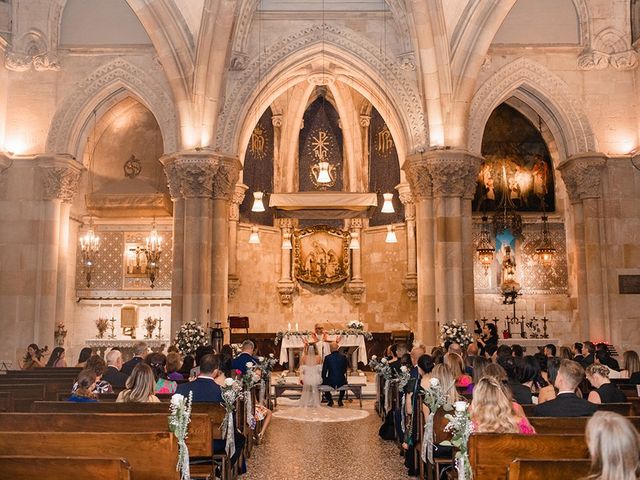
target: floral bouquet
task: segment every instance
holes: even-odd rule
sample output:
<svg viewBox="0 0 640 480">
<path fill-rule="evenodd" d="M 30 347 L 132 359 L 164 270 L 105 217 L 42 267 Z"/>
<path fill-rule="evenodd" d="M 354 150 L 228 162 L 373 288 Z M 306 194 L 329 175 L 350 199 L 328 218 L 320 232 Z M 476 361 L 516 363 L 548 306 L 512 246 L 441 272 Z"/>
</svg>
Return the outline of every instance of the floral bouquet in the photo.
<svg viewBox="0 0 640 480">
<path fill-rule="evenodd" d="M 446 395 L 440 384 L 439 379 L 435 377 L 430 379 L 429 386 L 423 390 L 423 403 L 429 407 L 430 412 L 428 417 L 425 421 L 423 438 L 425 439 L 422 446 L 422 460 L 433 464 L 433 430 L 435 413 L 442 407 L 445 411 L 450 411 L 454 408 L 448 403 Z"/>
<path fill-rule="evenodd" d="M 443 347 L 446 342 L 452 342 L 460 344 L 464 349 L 473 342 L 473 337 L 468 331 L 465 323 L 460 324 L 455 320 L 451 323 L 447 323 L 441 326 L 440 331 L 441 343 Z"/>
<path fill-rule="evenodd" d="M 364 330 L 364 325 L 362 322 L 355 320 L 353 320 L 347 323 L 347 328 L 353 330 Z"/>
<path fill-rule="evenodd" d="M 190 480 L 189 459 L 188 448 L 186 444 L 186 439 L 188 435 L 188 426 L 190 421 L 192 402 L 192 392 L 189 392 L 189 397 L 185 399 L 184 395 L 178 394 L 174 394 L 171 399 L 169 420 L 169 429 L 175 435 L 178 440 L 179 451 L 178 460 L 176 471 L 180 471 L 181 475 L 181 480 Z"/>
<path fill-rule="evenodd" d="M 404 365 L 403 364 L 400 368 L 400 372 L 395 380 L 398 384 L 398 388 L 401 390 L 405 388 L 405 387 L 408 383 L 410 379 L 410 372 L 408 367 Z"/>
<path fill-rule="evenodd" d="M 233 413 L 235 410 L 237 400 L 243 394 L 242 387 L 239 383 L 231 378 L 227 378 L 225 381 L 225 385 L 221 387 L 223 403 L 226 411 L 224 419 L 221 426 L 222 434 L 226 441 L 225 450 L 228 456 L 231 457 L 235 454 L 234 420 Z"/>
<path fill-rule="evenodd" d="M 260 385 L 259 398 L 259 402 L 263 404 L 266 394 L 267 384 L 266 380 L 269 379 L 271 373 L 274 367 L 278 362 L 273 353 L 271 353 L 266 357 L 258 357 L 258 365 L 255 367 L 261 371 Z"/>
<path fill-rule="evenodd" d="M 445 428 L 445 431 L 452 432 L 453 435 L 451 441 L 444 441 L 440 445 L 454 446 L 457 450 L 455 456 L 455 465 L 458 475 L 458 480 L 472 480 L 473 474 L 468 453 L 468 441 L 474 429 L 468 410 L 468 403 L 464 401 L 458 401 L 454 403 L 455 410 L 454 415 L 448 414 L 444 417 L 450 421 Z"/>
<path fill-rule="evenodd" d="M 182 325 L 176 335 L 174 341 L 176 346 L 182 355 L 190 355 L 194 353 L 199 346 L 207 345 L 208 341 L 207 336 L 203 327 L 194 321 L 190 321 Z"/>
<path fill-rule="evenodd" d="M 158 319 L 150 316 L 144 319 L 145 329 L 147 330 L 147 334 L 145 338 L 149 339 L 153 337 L 153 332 L 155 329 L 158 323 Z"/>
<path fill-rule="evenodd" d="M 390 388 L 393 381 L 396 380 L 396 375 L 392 368 L 391 368 L 387 359 L 383 357 L 378 361 L 377 356 L 373 355 L 370 360 L 369 365 L 379 376 L 385 379 L 384 386 L 384 400 L 385 404 L 384 407 L 388 413 L 391 409 L 391 403 Z"/>
<path fill-rule="evenodd" d="M 109 320 L 106 318 L 98 318 L 95 322 L 98 332 L 97 338 L 103 338 L 104 334 L 107 329 Z"/>
<path fill-rule="evenodd" d="M 246 415 L 245 415 L 247 423 L 252 430 L 255 429 L 256 421 L 253 412 L 251 389 L 261 381 L 261 372 L 253 362 L 246 362 L 246 371 L 241 378 L 243 389 L 243 393 L 245 401 Z"/>
</svg>

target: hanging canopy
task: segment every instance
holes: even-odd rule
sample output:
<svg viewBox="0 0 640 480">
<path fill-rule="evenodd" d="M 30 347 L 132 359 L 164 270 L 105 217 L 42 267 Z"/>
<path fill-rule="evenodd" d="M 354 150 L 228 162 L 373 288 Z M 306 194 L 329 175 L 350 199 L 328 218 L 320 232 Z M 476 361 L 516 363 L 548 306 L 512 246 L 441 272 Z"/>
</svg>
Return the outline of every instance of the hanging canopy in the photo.
<svg viewBox="0 0 640 480">
<path fill-rule="evenodd" d="M 277 210 L 279 217 L 288 218 L 311 219 L 337 219 L 371 217 L 377 206 L 377 195 L 373 193 L 345 192 L 335 192 L 325 191 L 318 192 L 274 193 L 270 195 L 269 206 Z"/>
</svg>

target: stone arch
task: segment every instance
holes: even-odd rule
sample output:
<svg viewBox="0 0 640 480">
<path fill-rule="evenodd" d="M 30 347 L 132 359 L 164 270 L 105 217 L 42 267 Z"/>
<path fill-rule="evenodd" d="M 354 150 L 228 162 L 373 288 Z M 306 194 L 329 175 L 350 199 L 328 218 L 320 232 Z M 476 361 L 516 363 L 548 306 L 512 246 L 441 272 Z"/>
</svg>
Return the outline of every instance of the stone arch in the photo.
<svg viewBox="0 0 640 480">
<path fill-rule="evenodd" d="M 516 96 L 530 105 L 539 112 L 549 126 L 561 138 L 556 138 L 562 158 L 567 158 L 572 155 L 596 150 L 595 136 L 578 99 L 573 96 L 568 85 L 560 78 L 543 66 L 526 58 L 520 58 L 506 65 L 485 81 L 475 94 L 471 104 L 468 126 L 468 150 L 480 154 L 484 127 L 491 113 L 498 105 L 512 96 Z"/>
<path fill-rule="evenodd" d="M 92 111 L 112 99 L 114 95 L 121 99 L 124 90 L 129 92 L 153 113 L 161 129 L 165 152 L 169 153 L 177 150 L 178 143 L 177 132 L 177 121 L 172 98 L 156 80 L 141 69 L 122 59 L 117 59 L 96 70 L 76 85 L 75 89 L 59 106 L 52 120 L 46 143 L 46 152 L 51 153 L 68 153 L 78 158 L 81 152 L 82 134 Z"/>
<path fill-rule="evenodd" d="M 346 82 L 374 103 L 388 121 L 390 115 L 395 127 L 394 138 L 401 140 L 406 153 L 425 147 L 427 140 L 427 127 L 415 76 L 402 68 L 399 62 L 381 56 L 378 48 L 353 31 L 330 25 L 312 25 L 298 32 L 280 39 L 265 50 L 263 54 L 249 62 L 246 69 L 231 76 L 227 88 L 228 93 L 221 114 L 216 139 L 216 148 L 220 151 L 231 154 L 238 150 L 244 117 L 254 104 L 269 105 L 276 96 L 294 83 L 304 82 L 304 66 L 321 54 L 343 71 L 335 78 Z M 378 85 L 388 85 L 386 93 Z M 263 92 L 258 91 L 261 85 L 267 85 Z"/>
</svg>

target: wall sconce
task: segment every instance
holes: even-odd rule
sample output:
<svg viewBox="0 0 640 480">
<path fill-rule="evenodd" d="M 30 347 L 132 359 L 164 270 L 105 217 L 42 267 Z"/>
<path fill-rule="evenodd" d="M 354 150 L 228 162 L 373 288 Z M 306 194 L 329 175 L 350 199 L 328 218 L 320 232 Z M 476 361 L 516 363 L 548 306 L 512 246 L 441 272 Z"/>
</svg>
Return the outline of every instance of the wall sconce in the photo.
<svg viewBox="0 0 640 480">
<path fill-rule="evenodd" d="M 384 202 L 381 211 L 383 213 L 395 213 L 395 210 L 392 201 L 393 197 L 393 193 L 385 193 L 383 194 Z"/>
<path fill-rule="evenodd" d="M 95 260 L 95 256 L 99 250 L 100 242 L 100 238 L 94 233 L 92 220 L 90 220 L 89 229 L 84 236 L 80 237 L 80 244 L 87 285 L 87 289 L 90 287 L 91 281 L 92 270 Z"/>
<path fill-rule="evenodd" d="M 397 237 L 395 231 L 395 226 L 391 225 L 387 225 L 387 232 L 385 240 L 385 243 L 396 243 L 398 242 Z"/>
<path fill-rule="evenodd" d="M 253 203 L 251 210 L 253 212 L 264 212 L 265 208 L 263 202 L 263 192 L 259 191 L 257 191 L 253 193 L 254 200 Z"/>
<path fill-rule="evenodd" d="M 155 288 L 155 281 L 159 268 L 159 262 L 162 251 L 162 237 L 158 235 L 156 228 L 155 221 L 154 221 L 149 235 L 146 239 L 146 248 L 145 252 L 147 260 L 147 274 L 151 283 L 151 288 Z"/>
<path fill-rule="evenodd" d="M 259 244 L 261 243 L 259 234 L 259 230 L 257 226 L 251 226 L 251 231 L 248 242 L 250 244 Z"/>
<path fill-rule="evenodd" d="M 358 232 L 354 230 L 350 232 L 350 236 L 349 249 L 356 250 L 360 249 L 359 232 Z"/>
</svg>

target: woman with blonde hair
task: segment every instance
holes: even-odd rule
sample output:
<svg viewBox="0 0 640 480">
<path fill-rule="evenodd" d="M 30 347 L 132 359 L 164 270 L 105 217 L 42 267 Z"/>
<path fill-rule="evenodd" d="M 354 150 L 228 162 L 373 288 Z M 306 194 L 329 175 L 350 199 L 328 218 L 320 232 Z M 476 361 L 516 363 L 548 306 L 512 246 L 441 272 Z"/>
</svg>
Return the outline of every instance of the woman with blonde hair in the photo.
<svg viewBox="0 0 640 480">
<path fill-rule="evenodd" d="M 636 373 L 640 371 L 640 359 L 637 352 L 632 350 L 628 350 L 623 353 L 623 369 L 620 373 L 620 378 L 629 378 Z"/>
<path fill-rule="evenodd" d="M 423 375 L 420 386 L 424 390 L 428 389 L 432 379 L 436 378 L 447 400 L 448 404 L 452 405 L 457 401 L 462 399 L 457 390 L 455 384 L 455 378 L 449 367 L 444 364 L 436 364 L 428 375 Z M 424 415 L 426 417 L 431 413 L 428 406 L 424 402 L 422 406 Z"/>
<path fill-rule="evenodd" d="M 635 428 L 628 419 L 614 412 L 598 411 L 587 421 L 585 436 L 591 459 L 591 471 L 588 480 L 636 480 L 640 478 L 640 437 Z"/>
<path fill-rule="evenodd" d="M 448 353 L 444 355 L 443 362 L 450 369 L 456 380 L 456 386 L 461 387 L 469 387 L 473 382 L 472 378 L 468 375 L 464 373 L 464 362 L 461 356 L 455 353 Z"/>
<path fill-rule="evenodd" d="M 626 396 L 620 389 L 609 380 L 609 368 L 604 365 L 595 363 L 586 368 L 586 377 L 589 382 L 595 389 L 589 393 L 588 401 L 595 404 L 610 403 L 623 403 L 627 401 Z"/>
<path fill-rule="evenodd" d="M 125 385 L 126 389 L 119 393 L 116 402 L 158 403 L 161 401 L 154 395 L 156 382 L 153 372 L 150 366 L 143 362 L 139 362 L 134 368 Z"/>
<path fill-rule="evenodd" d="M 536 433 L 523 412 L 519 413 L 515 409 L 507 387 L 495 378 L 487 376 L 481 379 L 475 387 L 470 410 L 471 417 L 476 433 L 518 433 L 530 435 Z"/>
</svg>

